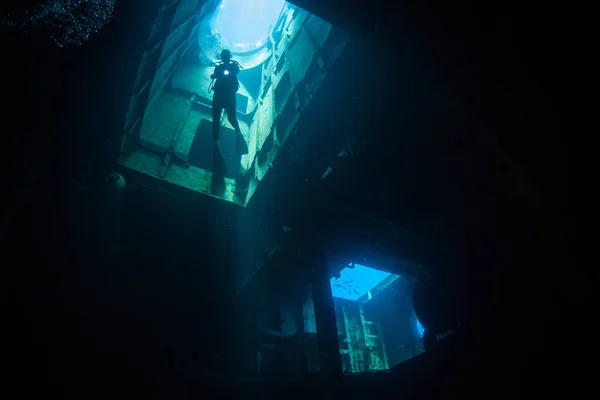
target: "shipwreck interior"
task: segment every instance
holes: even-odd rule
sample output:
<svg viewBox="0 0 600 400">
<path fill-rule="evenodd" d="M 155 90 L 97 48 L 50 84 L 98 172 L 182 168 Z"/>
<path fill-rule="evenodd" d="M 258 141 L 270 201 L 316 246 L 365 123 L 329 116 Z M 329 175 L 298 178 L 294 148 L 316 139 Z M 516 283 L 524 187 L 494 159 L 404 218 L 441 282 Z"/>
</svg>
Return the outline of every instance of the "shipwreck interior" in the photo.
<svg viewBox="0 0 600 400">
<path fill-rule="evenodd" d="M 384 373 L 425 352 L 424 331 L 413 304 L 413 294 L 423 271 L 413 254 L 404 254 L 413 236 L 395 240 L 397 231 L 384 222 L 357 215 L 354 209 L 337 209 L 337 197 L 350 195 L 356 200 L 370 193 L 356 194 L 353 173 L 340 173 L 341 168 L 362 168 L 355 156 L 365 149 L 368 138 L 359 139 L 357 131 L 371 133 L 372 123 L 367 119 L 354 126 L 347 113 L 358 115 L 387 101 L 396 103 L 403 98 L 406 113 L 416 107 L 411 90 L 422 93 L 424 82 L 416 83 L 405 70 L 405 91 L 376 99 L 353 97 L 357 88 L 370 92 L 370 80 L 362 79 L 372 70 L 360 48 L 344 31 L 296 6 L 281 0 L 181 0 L 161 3 L 145 44 L 127 111 L 119 162 L 142 195 L 129 206 L 139 210 L 139 202 L 150 196 L 163 199 L 148 205 L 146 220 L 154 218 L 158 208 L 167 221 L 177 221 L 176 235 L 183 237 L 191 255 L 176 251 L 186 265 L 211 253 L 219 260 L 218 276 L 226 266 L 235 278 L 235 339 L 229 355 L 236 377 L 243 380 L 297 381 L 313 375 L 326 380 L 336 376 Z M 229 49 L 241 67 L 236 114 L 249 152 L 237 156 L 235 130 L 222 114 L 219 146 L 213 142 L 211 77 L 222 49 Z M 295 214 L 301 206 L 323 211 L 331 220 L 321 233 L 326 255 L 313 248 L 299 251 L 319 229 Z M 381 258 L 371 257 L 382 243 L 401 252 Z M 198 237 L 204 233 L 220 243 L 206 242 L 201 253 Z M 356 243 L 370 242 L 367 258 L 357 251 Z M 304 202 L 308 185 L 317 194 L 310 204 Z M 134 223 L 130 237 L 139 240 L 138 223 Z M 368 232 L 386 232 L 376 241 Z M 173 196 L 174 191 L 188 192 L 191 196 Z M 159 232 L 168 242 L 173 233 Z M 450 328 L 445 325 L 437 334 L 447 334 Z M 196 266 L 189 266 L 191 275 L 197 272 Z M 148 241 L 158 236 L 150 232 Z M 340 96 L 350 101 L 336 101 Z"/>
<path fill-rule="evenodd" d="M 424 352 L 423 341 L 424 328 L 416 317 L 412 297 L 419 274 L 390 272 L 354 263 L 349 263 L 330 270 L 334 276 L 329 279 L 323 292 L 305 272 L 287 273 L 286 283 L 282 283 L 280 267 L 265 268 L 256 278 L 246 292 L 241 309 L 240 327 L 241 353 L 238 374 L 241 379 L 265 379 L 277 381 L 298 381 L 313 375 L 325 374 L 321 351 L 325 351 L 318 330 L 319 309 L 332 309 L 336 315 L 330 317 L 336 321 L 337 343 L 332 348 L 339 353 L 339 365 L 332 367 L 347 375 L 383 372 Z M 399 264 L 392 267 L 394 271 L 418 271 L 421 267 L 402 259 Z"/>
<path fill-rule="evenodd" d="M 456 394 L 476 397 L 509 398 L 529 384 L 538 392 L 543 383 L 529 378 L 540 363 L 539 378 L 564 377 L 560 366 L 578 365 L 575 357 L 563 363 L 548 331 L 563 335 L 564 316 L 590 317 L 588 311 L 569 300 L 583 300 L 586 286 L 547 271 L 552 264 L 567 265 L 573 258 L 567 247 L 571 231 L 566 202 L 553 210 L 555 196 L 568 194 L 566 159 L 557 160 L 544 123 L 536 125 L 535 104 L 543 121 L 554 104 L 541 61 L 528 69 L 520 56 L 552 54 L 551 26 L 539 28 L 530 42 L 515 29 L 510 6 L 492 19 L 473 17 L 472 26 L 453 20 L 452 7 L 443 4 L 437 9 L 421 2 L 390 4 L 315 0 L 220 0 L 62 1 L 70 7 L 118 3 L 114 19 L 83 46 L 59 49 L 22 32 L 5 57 L 10 71 L 7 117 L 15 117 L 15 131 L 7 136 L 18 173 L 10 173 L 2 222 L 3 242 L 27 268 L 6 268 L 8 343 L 24 343 L 8 362 L 19 379 L 8 378 L 22 391 L 40 365 L 50 366 L 37 376 L 63 397 L 121 398 L 124 393 L 154 398 L 242 398 L 436 398 Z M 236 156 L 234 134 L 226 117 L 212 121 L 211 76 L 221 50 L 229 48 L 242 67 L 236 112 L 249 153 Z M 531 16 L 518 13 L 529 32 L 533 21 L 540 20 L 537 9 Z M 220 145 L 215 148 L 211 130 L 214 121 L 221 125 Z M 553 113 L 549 125 L 557 125 L 559 113 Z M 459 34 L 446 36 L 445 25 Z"/>
<path fill-rule="evenodd" d="M 249 1 L 215 0 L 211 1 L 181 0 L 161 7 L 146 45 L 135 82 L 124 129 L 120 158 L 120 165 L 149 177 L 154 184 L 176 185 L 244 206 L 247 204 L 289 137 L 297 133 L 299 120 L 318 92 L 319 86 L 344 47 L 349 37 L 329 23 L 289 3 L 279 0 Z M 236 154 L 234 130 L 224 116 L 221 121 L 220 145 L 216 148 L 211 135 L 211 75 L 221 50 L 228 48 L 242 67 L 239 77 L 240 87 L 237 94 L 237 118 L 250 151 L 242 156 Z"/>
<path fill-rule="evenodd" d="M 357 373 L 387 370 L 394 365 L 418 355 L 424 351 L 422 342 L 423 328 L 416 317 L 412 303 L 412 294 L 416 280 L 406 275 L 402 276 L 357 264 L 350 264 L 341 270 L 339 278 L 331 278 L 331 284 L 335 310 L 343 372 L 348 373 Z"/>
</svg>

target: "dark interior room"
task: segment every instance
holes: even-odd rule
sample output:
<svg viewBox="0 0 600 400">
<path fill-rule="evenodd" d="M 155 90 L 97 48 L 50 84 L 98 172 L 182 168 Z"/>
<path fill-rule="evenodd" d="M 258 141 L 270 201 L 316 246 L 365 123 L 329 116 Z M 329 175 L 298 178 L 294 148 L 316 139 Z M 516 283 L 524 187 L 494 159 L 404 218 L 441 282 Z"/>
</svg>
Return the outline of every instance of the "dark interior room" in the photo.
<svg viewBox="0 0 600 400">
<path fill-rule="evenodd" d="M 584 390 L 585 374 L 580 371 L 589 344 L 572 346 L 589 315 L 584 312 L 593 284 L 568 250 L 575 231 L 567 202 L 570 136 L 565 134 L 568 71 L 564 64 L 572 42 L 556 21 L 567 13 L 557 5 L 528 2 L 277 0 L 34 0 L 5 2 L 0 6 L 5 104 L 2 109 L 7 166 L 1 199 L 3 354 L 6 387 L 14 393 L 75 398 L 374 398 L 512 398 Z M 223 101 L 225 81 L 236 85 Z"/>
</svg>

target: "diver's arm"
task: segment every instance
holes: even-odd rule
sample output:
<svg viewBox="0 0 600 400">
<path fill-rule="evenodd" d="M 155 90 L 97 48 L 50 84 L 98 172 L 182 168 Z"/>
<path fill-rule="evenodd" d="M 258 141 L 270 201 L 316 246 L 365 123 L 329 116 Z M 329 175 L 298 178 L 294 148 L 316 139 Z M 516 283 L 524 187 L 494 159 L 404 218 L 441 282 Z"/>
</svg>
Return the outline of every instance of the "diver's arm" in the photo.
<svg viewBox="0 0 600 400">
<path fill-rule="evenodd" d="M 239 64 L 236 62 L 232 62 L 231 73 L 232 71 L 233 75 L 238 75 L 240 71 Z"/>
</svg>

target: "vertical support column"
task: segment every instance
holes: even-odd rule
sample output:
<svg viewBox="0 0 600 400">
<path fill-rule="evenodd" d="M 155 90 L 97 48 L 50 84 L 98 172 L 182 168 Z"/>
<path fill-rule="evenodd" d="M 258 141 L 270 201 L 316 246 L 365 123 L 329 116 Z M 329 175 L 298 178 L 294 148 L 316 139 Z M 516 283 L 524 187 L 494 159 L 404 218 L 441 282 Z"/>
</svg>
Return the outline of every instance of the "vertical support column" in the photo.
<svg viewBox="0 0 600 400">
<path fill-rule="evenodd" d="M 303 301 L 301 307 L 302 311 L 303 323 L 303 332 L 308 333 L 315 333 L 317 332 L 314 307 L 313 290 L 312 286 L 305 284 L 304 288 L 305 290 L 303 293 Z"/>
<path fill-rule="evenodd" d="M 327 268 L 324 249 L 321 243 L 317 243 L 313 248 L 312 254 L 314 257 L 312 272 L 312 281 L 314 306 L 319 354 L 320 369 L 325 378 L 329 380 L 337 380 L 342 378 L 342 366 L 339 345 L 335 312 L 332 293 Z"/>
<path fill-rule="evenodd" d="M 364 316 L 364 310 L 361 304 L 359 304 L 359 308 L 361 324 L 363 328 L 363 333 L 365 340 L 365 346 L 368 352 L 369 359 L 368 370 L 385 370 L 389 369 L 385 347 L 384 339 L 382 333 L 381 327 L 378 323 L 366 320 Z"/>
<path fill-rule="evenodd" d="M 357 303 L 348 301 L 343 301 L 342 308 L 344 319 L 344 323 L 346 331 L 346 339 L 348 342 L 348 353 L 350 358 L 351 372 L 364 372 L 368 370 L 369 360 L 369 353 L 366 344 L 366 338 L 363 333 L 364 326 L 361 322 L 359 309 L 359 305 Z"/>
</svg>

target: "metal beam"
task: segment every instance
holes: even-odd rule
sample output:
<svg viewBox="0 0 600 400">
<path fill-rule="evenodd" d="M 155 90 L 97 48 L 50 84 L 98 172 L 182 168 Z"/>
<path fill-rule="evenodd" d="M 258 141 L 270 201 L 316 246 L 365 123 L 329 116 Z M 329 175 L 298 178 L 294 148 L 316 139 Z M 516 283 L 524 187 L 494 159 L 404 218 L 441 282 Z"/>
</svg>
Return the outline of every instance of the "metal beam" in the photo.
<svg viewBox="0 0 600 400">
<path fill-rule="evenodd" d="M 313 248 L 314 263 L 312 270 L 312 287 L 317 333 L 317 338 L 319 353 L 320 369 L 325 378 L 332 381 L 341 379 L 343 374 L 340 351 L 339 347 L 337 325 L 332 293 L 328 275 L 325 255 L 323 245 L 317 242 Z"/>
<path fill-rule="evenodd" d="M 158 70 L 166 60 L 167 60 L 180 49 L 182 45 L 189 41 L 190 38 L 193 34 L 194 28 L 192 28 L 189 34 L 187 34 L 185 39 L 178 45 L 167 55 L 161 54 L 158 62 L 156 68 Z M 176 28 L 169 32 L 161 42 L 164 45 L 169 36 L 175 32 L 178 29 L 189 22 L 197 16 L 192 16 L 194 17 L 190 18 L 183 22 Z"/>
<path fill-rule="evenodd" d="M 161 93 L 173 74 L 177 69 L 177 63 L 174 63 L 173 67 L 168 71 L 164 79 L 159 88 L 155 92 L 148 100 L 146 107 L 147 109 L 157 97 Z M 180 49 L 182 54 L 193 42 L 193 39 L 189 41 L 184 41 L 179 47 L 179 51 Z"/>
</svg>

